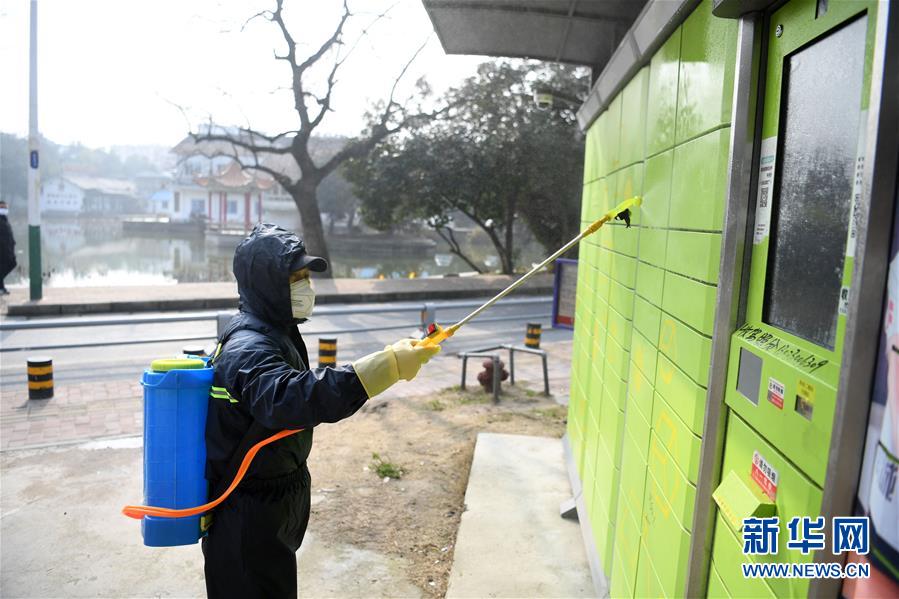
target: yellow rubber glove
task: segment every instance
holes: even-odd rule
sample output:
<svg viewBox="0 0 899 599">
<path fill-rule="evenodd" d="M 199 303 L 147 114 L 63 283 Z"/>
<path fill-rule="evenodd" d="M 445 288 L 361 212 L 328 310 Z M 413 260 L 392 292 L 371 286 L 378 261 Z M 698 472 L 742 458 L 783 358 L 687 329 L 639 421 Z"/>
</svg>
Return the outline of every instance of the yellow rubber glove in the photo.
<svg viewBox="0 0 899 599">
<path fill-rule="evenodd" d="M 370 354 L 356 361 L 352 365 L 370 399 L 383 392 L 401 379 L 410 380 L 416 375 L 422 364 L 426 363 L 431 357 L 440 351 L 440 346 L 415 347 L 413 339 L 403 339 L 389 346 L 386 346 L 384 350 Z"/>
<path fill-rule="evenodd" d="M 423 347 L 418 347 L 413 339 L 403 339 L 388 347 L 393 350 L 397 364 L 399 378 L 408 381 L 413 379 L 417 374 L 422 365 L 428 362 L 430 358 L 440 352 L 440 345 L 434 345 Z"/>
</svg>

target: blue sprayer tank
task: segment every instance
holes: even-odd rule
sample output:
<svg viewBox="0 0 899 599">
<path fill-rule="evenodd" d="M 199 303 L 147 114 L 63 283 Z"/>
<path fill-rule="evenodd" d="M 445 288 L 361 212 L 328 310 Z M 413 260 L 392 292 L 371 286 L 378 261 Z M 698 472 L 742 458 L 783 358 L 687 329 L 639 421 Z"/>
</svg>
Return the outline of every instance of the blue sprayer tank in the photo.
<svg viewBox="0 0 899 599">
<path fill-rule="evenodd" d="M 201 359 L 154 360 L 150 369 L 144 371 L 141 381 L 144 391 L 144 499 L 146 505 L 170 508 L 190 508 L 207 503 L 208 487 L 205 477 L 205 427 L 209 395 L 214 371 Z M 182 518 L 163 518 L 147 516 L 142 519 L 141 527 L 144 544 L 148 546 L 171 546 L 195 544 L 202 536 L 201 515 Z"/>
</svg>

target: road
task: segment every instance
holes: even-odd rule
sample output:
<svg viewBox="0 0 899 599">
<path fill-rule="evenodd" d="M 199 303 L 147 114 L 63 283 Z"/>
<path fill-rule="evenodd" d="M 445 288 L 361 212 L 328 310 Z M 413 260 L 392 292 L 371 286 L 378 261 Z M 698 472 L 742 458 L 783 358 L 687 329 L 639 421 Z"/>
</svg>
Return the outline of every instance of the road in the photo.
<svg viewBox="0 0 899 599">
<path fill-rule="evenodd" d="M 185 345 L 199 343 L 212 348 L 216 333 L 216 322 L 211 319 L 205 321 L 78 326 L 0 332 L 0 391 L 11 386 L 22 386 L 26 380 L 26 359 L 33 354 L 53 357 L 55 382 L 88 382 L 94 380 L 137 379 L 140 372 L 155 358 L 176 356 Z M 341 309 L 354 310 L 354 305 L 325 305 L 301 326 L 313 364 L 317 361 L 317 338 L 321 336 L 336 337 L 338 341 L 338 362 L 346 362 L 376 350 L 402 337 L 417 334 L 420 320 L 418 304 L 402 303 L 370 304 L 365 308 L 382 308 L 382 312 L 330 314 Z M 551 298 L 536 304 L 531 297 L 528 303 L 496 305 L 462 329 L 445 345 L 445 351 L 454 353 L 502 343 L 522 343 L 527 321 L 541 322 L 544 330 L 543 337 L 546 341 L 571 339 L 570 330 L 550 328 Z M 473 308 L 458 302 L 439 302 L 436 318 L 439 323 L 450 324 L 467 315 Z M 15 347 L 37 347 L 51 345 L 79 345 L 102 342 L 111 344 L 98 347 L 72 347 L 63 349 L 7 351 Z M 124 315 L 90 316 L 91 319 L 121 320 Z M 135 344 L 135 340 L 176 339 L 185 340 Z M 2 323 L 37 322 L 41 319 L 6 319 Z M 364 332 L 340 332 L 353 329 L 383 328 L 389 329 Z M 64 319 L 68 325 L 77 322 L 77 317 Z M 213 315 L 208 312 L 178 314 Z M 154 314 L 140 314 L 139 318 L 150 317 Z"/>
</svg>

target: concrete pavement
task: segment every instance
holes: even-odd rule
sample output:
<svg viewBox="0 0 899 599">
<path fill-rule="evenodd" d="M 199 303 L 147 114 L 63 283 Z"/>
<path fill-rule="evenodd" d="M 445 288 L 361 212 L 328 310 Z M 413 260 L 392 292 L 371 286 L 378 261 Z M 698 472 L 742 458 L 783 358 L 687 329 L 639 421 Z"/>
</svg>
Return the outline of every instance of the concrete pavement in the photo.
<svg viewBox="0 0 899 599">
<path fill-rule="evenodd" d="M 73 446 L 5 452 L 0 459 L 3 471 L 0 530 L 4 545 L 0 557 L 0 585 L 4 597 L 38 598 L 55 597 L 205 597 L 203 562 L 199 545 L 165 548 L 147 548 L 142 545 L 139 522 L 121 516 L 121 506 L 136 501 L 142 484 L 141 441 L 139 437 L 114 441 L 90 442 Z M 420 597 L 422 592 L 405 577 L 403 559 L 330 541 L 328 531 L 319 529 L 313 519 L 298 556 L 298 583 L 301 596 L 332 597 Z"/>
<path fill-rule="evenodd" d="M 142 390 L 138 381 L 139 372 L 135 372 L 133 379 L 96 380 L 87 382 L 61 383 L 56 385 L 54 398 L 46 400 L 28 400 L 26 386 L 4 386 L 0 392 L 0 451 L 104 438 L 142 434 L 143 420 Z M 401 382 L 376 399 L 380 402 L 395 397 L 425 394 L 459 384 L 461 373 L 461 361 L 452 354 L 440 355 L 423 368 L 427 376 L 420 376 L 411 382 Z M 567 400 L 569 383 L 571 344 L 569 340 L 544 343 L 543 347 L 550 353 L 549 367 L 550 389 L 554 395 Z M 541 387 L 542 379 L 539 358 L 520 354 L 516 359 L 516 379 Z M 481 368 L 476 364 L 471 364 L 468 375 L 468 385 L 477 385 L 476 374 Z"/>
<path fill-rule="evenodd" d="M 140 499 L 142 414 L 139 385 L 132 381 L 60 385 L 56 398 L 37 404 L 24 399 L 24 393 L 4 391 L 0 416 L 0 438 L 5 446 L 0 455 L 0 532 L 4 545 L 0 557 L 0 586 L 5 597 L 88 597 L 203 596 L 202 558 L 198 546 L 150 550 L 142 545 L 138 523 L 120 516 L 121 506 Z M 298 576 L 301 596 L 354 597 L 418 597 L 422 593 L 404 574 L 407 565 L 402 558 L 332 542 L 327 530 L 320 530 L 313 521 L 300 553 Z M 421 395 L 459 383 L 460 360 L 450 354 L 435 358 L 415 381 L 398 384 L 373 401 L 368 410 L 395 397 Z M 571 344 L 570 340 L 543 344 L 550 355 L 550 389 L 561 399 L 567 398 Z M 542 385 L 539 361 L 523 357 L 517 367 L 517 379 L 536 390 Z M 552 493 L 567 492 L 567 482 Z M 563 468 L 560 456 L 555 468 Z M 546 581 L 554 584 L 555 575 Z"/>
<path fill-rule="evenodd" d="M 571 495 L 565 467 L 561 439 L 553 438 L 487 433 L 479 433 L 465 496 L 465 510 L 461 518 L 446 597 L 450 599 L 493 597 L 515 598 L 576 597 L 592 597 L 594 589 L 578 523 L 559 517 L 559 505 Z"/>
<path fill-rule="evenodd" d="M 25 317 L 93 314 L 97 313 L 232 309 L 237 307 L 238 300 L 236 283 L 187 283 L 149 287 L 119 287 L 45 288 L 43 299 L 30 302 L 26 288 L 14 289 L 0 303 L 0 310 L 7 315 Z M 412 279 L 315 279 L 316 304 L 343 303 L 367 303 L 401 301 L 431 301 L 490 296 L 496 294 L 519 277 L 505 275 L 480 275 L 476 276 Z M 544 273 L 536 276 L 515 292 L 519 295 L 544 295 L 553 293 L 553 275 Z"/>
</svg>

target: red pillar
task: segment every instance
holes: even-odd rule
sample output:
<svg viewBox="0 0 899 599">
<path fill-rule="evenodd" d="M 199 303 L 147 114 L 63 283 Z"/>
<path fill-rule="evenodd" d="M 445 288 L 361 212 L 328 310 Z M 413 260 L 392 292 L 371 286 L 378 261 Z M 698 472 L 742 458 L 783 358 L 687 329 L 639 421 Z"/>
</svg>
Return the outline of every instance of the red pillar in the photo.
<svg viewBox="0 0 899 599">
<path fill-rule="evenodd" d="M 223 229 L 227 226 L 227 192 L 220 192 L 220 221 Z"/>
<path fill-rule="evenodd" d="M 259 192 L 257 202 L 257 217 L 256 222 L 262 222 L 263 218 L 263 211 L 262 194 L 263 193 Z"/>
<path fill-rule="evenodd" d="M 212 190 L 208 191 L 208 202 L 207 206 L 208 210 L 207 209 L 208 215 L 208 222 L 212 222 L 213 215 L 212 208 Z"/>
<path fill-rule="evenodd" d="M 245 196 L 244 215 L 244 219 L 245 231 L 249 231 L 250 227 L 251 218 L 250 214 L 251 206 L 251 193 L 246 191 Z"/>
</svg>

